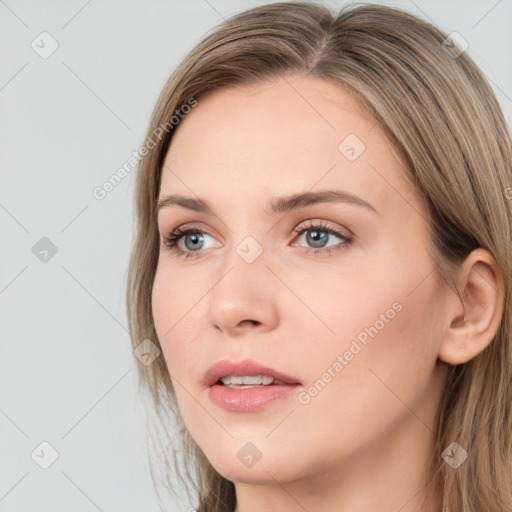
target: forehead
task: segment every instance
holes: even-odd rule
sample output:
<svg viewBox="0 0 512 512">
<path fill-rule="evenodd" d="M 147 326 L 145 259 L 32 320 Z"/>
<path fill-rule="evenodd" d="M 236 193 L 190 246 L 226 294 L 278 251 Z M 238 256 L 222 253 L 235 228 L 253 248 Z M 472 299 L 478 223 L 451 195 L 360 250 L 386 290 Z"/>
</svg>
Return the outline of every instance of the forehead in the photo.
<svg viewBox="0 0 512 512">
<path fill-rule="evenodd" d="M 233 200 L 245 205 L 248 197 L 255 198 L 320 188 L 343 188 L 381 204 L 392 199 L 390 195 L 400 193 L 413 199 L 411 191 L 401 176 L 405 166 L 382 130 L 361 108 L 353 94 L 330 82 L 314 77 L 298 77 L 290 76 L 258 84 L 238 86 L 218 90 L 201 99 L 179 126 L 165 159 L 162 177 L 161 194 L 180 193 L 208 198 L 233 196 Z"/>
</svg>

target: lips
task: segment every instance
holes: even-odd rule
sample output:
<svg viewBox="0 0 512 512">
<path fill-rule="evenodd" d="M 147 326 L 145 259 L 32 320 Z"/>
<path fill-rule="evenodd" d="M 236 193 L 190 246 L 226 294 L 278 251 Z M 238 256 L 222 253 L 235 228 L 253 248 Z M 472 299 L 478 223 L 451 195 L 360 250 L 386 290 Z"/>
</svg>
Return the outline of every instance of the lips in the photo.
<svg viewBox="0 0 512 512">
<path fill-rule="evenodd" d="M 203 384 L 208 387 L 215 385 L 222 378 L 230 376 L 256 376 L 258 375 L 267 376 L 287 384 L 300 384 L 300 381 L 296 378 L 252 360 L 245 360 L 236 363 L 228 360 L 222 360 L 210 367 L 204 376 L 203 380 Z"/>
<path fill-rule="evenodd" d="M 205 374 L 203 382 L 207 389 L 207 396 L 212 403 L 230 413 L 255 413 L 269 409 L 286 400 L 292 398 L 301 387 L 300 381 L 296 378 L 272 368 L 251 360 L 245 360 L 237 363 L 227 360 L 216 362 Z M 250 383 L 258 380 L 261 384 L 253 385 L 245 385 L 233 384 L 233 381 L 239 382 L 241 377 L 251 377 L 260 377 L 260 379 L 247 379 Z M 271 384 L 263 384 L 263 380 L 268 382 L 268 378 L 274 379 Z M 234 379 L 226 379 L 226 377 L 238 377 Z M 223 383 L 220 379 L 224 380 L 227 384 Z"/>
</svg>

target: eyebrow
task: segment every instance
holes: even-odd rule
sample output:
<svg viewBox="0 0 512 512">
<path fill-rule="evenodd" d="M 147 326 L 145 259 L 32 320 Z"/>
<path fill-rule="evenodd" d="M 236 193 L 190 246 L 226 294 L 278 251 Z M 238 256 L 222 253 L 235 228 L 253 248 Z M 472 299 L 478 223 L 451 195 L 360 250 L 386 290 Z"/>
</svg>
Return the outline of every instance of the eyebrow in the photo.
<svg viewBox="0 0 512 512">
<path fill-rule="evenodd" d="M 338 202 L 347 203 L 362 207 L 380 215 L 378 211 L 368 202 L 357 196 L 342 191 L 332 190 L 326 190 L 322 191 L 298 193 L 289 196 L 272 198 L 268 204 L 271 213 L 289 212 L 298 209 L 302 209 L 315 204 L 323 203 Z M 168 195 L 159 199 L 156 210 L 156 213 L 163 209 L 174 205 L 197 212 L 212 216 L 216 216 L 213 210 L 206 201 L 198 198 L 186 197 L 178 195 Z"/>
</svg>

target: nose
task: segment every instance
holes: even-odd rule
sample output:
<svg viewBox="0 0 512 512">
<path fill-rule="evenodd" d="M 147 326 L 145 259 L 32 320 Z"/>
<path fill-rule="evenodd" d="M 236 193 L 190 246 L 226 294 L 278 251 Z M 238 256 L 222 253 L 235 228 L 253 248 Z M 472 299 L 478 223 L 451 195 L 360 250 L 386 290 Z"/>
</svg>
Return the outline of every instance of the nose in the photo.
<svg viewBox="0 0 512 512">
<path fill-rule="evenodd" d="M 266 265 L 264 254 L 260 255 L 256 261 L 248 263 L 241 258 L 234 252 L 226 260 L 222 276 L 209 292 L 208 319 L 215 328 L 226 334 L 233 336 L 239 336 L 246 332 L 267 332 L 275 329 L 279 321 L 276 280 Z"/>
</svg>

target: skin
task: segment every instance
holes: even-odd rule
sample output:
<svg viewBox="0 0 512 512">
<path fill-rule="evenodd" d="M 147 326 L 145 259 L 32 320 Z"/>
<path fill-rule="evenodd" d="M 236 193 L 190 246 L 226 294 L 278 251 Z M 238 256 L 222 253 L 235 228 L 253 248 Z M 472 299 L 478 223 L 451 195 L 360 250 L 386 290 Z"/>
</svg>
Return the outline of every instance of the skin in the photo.
<svg viewBox="0 0 512 512">
<path fill-rule="evenodd" d="M 355 512 L 441 512 L 440 487 L 427 494 L 427 465 L 432 449 L 433 422 L 446 376 L 447 366 L 439 357 L 455 365 L 476 355 L 491 340 L 499 312 L 488 283 L 494 282 L 493 263 L 483 251 L 466 262 L 461 283 L 468 287 L 467 323 L 459 322 L 465 312 L 459 299 L 434 269 L 428 250 L 428 219 L 422 199 L 403 177 L 406 167 L 379 126 L 362 111 L 353 96 L 334 84 L 314 77 L 289 76 L 256 85 L 225 88 L 202 98 L 179 126 L 165 159 L 159 198 L 174 194 L 206 200 L 216 215 L 210 216 L 175 205 L 160 209 L 157 220 L 162 241 L 177 228 L 192 222 L 203 230 L 204 245 L 187 259 L 162 244 L 153 289 L 153 315 L 160 343 L 175 389 L 179 409 L 188 431 L 217 471 L 236 484 L 237 512 L 313 510 Z M 402 307 L 354 357 L 307 405 L 293 396 L 257 412 L 227 412 L 212 403 L 202 382 L 203 375 L 215 361 L 253 359 L 299 379 L 304 393 L 349 349 L 353 340 L 397 303 Z M 376 211 L 351 203 L 327 202 L 284 213 L 272 213 L 266 206 L 268 198 L 329 189 L 342 190 L 371 204 Z M 324 249 L 310 237 L 315 228 L 299 236 L 293 229 L 318 223 L 354 236 L 350 244 L 331 234 Z M 352 162 L 337 148 L 348 134 L 355 134 L 367 148 Z M 249 264 L 235 250 L 248 235 L 256 239 L 264 252 Z M 261 451 L 262 458 L 249 469 L 236 455 L 249 440 Z M 473 321 L 480 321 L 477 341 L 462 330 Z M 189 236 L 178 244 L 183 251 L 195 252 Z"/>
</svg>

